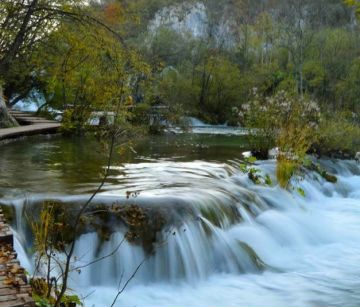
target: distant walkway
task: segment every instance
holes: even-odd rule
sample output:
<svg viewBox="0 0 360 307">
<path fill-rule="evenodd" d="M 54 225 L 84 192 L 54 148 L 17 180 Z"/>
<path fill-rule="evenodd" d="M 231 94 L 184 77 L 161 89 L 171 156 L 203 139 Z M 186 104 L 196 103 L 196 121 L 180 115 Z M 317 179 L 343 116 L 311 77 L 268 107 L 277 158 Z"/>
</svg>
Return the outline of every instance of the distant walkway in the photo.
<svg viewBox="0 0 360 307">
<path fill-rule="evenodd" d="M 14 117 L 21 126 L 17 127 L 0 129 L 0 140 L 15 138 L 25 136 L 41 134 L 47 134 L 56 133 L 62 124 L 52 120 L 48 120 L 40 117 L 36 117 L 31 113 L 9 110 L 10 114 Z"/>
</svg>

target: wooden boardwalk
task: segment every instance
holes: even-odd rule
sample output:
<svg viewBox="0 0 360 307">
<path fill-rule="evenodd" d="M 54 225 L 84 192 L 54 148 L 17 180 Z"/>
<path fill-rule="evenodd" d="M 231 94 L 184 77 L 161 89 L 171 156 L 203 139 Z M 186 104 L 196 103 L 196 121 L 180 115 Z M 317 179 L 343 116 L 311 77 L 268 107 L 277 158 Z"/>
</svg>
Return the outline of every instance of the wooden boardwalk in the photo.
<svg viewBox="0 0 360 307">
<path fill-rule="evenodd" d="M 28 307 L 36 306 L 31 296 L 31 288 L 28 283 L 25 271 L 21 266 L 17 259 L 17 255 L 14 249 L 14 242 L 13 234 L 10 228 L 6 223 L 3 214 L 0 208 L 0 307 Z M 37 117 L 30 113 L 17 111 L 9 111 L 12 116 L 16 119 L 20 126 L 11 128 L 0 129 L 0 141 L 2 140 L 16 138 L 30 135 L 56 133 L 61 126 L 58 122 Z"/>
<path fill-rule="evenodd" d="M 9 227 L 5 221 L 1 209 L 0 210 L 0 307 L 18 307 L 22 306 L 25 307 L 36 306 L 31 296 L 31 287 L 28 285 L 25 270 L 21 267 L 19 262 L 17 259 L 17 255 L 14 249 L 13 238 L 13 234 Z"/>
<path fill-rule="evenodd" d="M 49 134 L 57 132 L 61 125 L 60 123 L 52 120 L 48 120 L 40 117 L 35 117 L 32 113 L 16 111 L 10 111 L 10 113 L 18 122 L 22 126 L 10 128 L 0 129 L 0 140 L 15 138 L 25 136 L 41 134 Z"/>
</svg>

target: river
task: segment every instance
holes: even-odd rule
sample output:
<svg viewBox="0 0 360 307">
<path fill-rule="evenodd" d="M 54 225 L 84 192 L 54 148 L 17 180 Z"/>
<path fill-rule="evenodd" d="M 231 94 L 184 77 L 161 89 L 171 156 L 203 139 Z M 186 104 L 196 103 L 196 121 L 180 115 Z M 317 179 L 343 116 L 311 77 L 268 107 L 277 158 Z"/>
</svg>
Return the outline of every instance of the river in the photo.
<svg viewBox="0 0 360 307">
<path fill-rule="evenodd" d="M 125 241 L 114 256 L 86 268 L 71 277 L 71 287 L 86 297 L 85 306 L 110 306 L 117 292 L 141 262 L 145 261 L 127 288 L 119 297 L 116 306 L 197 306 L 215 307 L 222 306 L 360 306 L 360 165 L 354 161 L 320 160 L 321 165 L 339 178 L 336 184 L 326 182 L 317 174 L 310 172 L 293 184 L 305 190 L 305 197 L 295 191 L 284 191 L 275 184 L 275 161 L 258 161 L 257 168 L 272 178 L 272 186 L 254 185 L 240 169 L 241 152 L 246 150 L 246 143 L 240 135 L 169 135 L 138 140 L 132 151 L 113 160 L 109 180 L 94 202 L 130 202 L 171 215 L 172 224 L 157 235 L 157 241 L 150 255 L 142 247 Z M 31 271 L 31 245 L 23 225 L 23 208 L 48 199 L 58 199 L 65 203 L 83 202 L 99 183 L 106 160 L 106 156 L 95 141 L 57 137 L 47 138 L 39 137 L 2 145 L 0 165 L 0 203 L 14 207 L 16 212 L 13 227 L 17 234 L 16 247 L 23 265 Z M 100 242 L 96 233 L 86 233 L 79 238 L 76 253 L 81 262 L 85 264 L 113 251 L 124 236 L 124 230 L 119 228 L 106 242 Z M 126 199 L 126 192 L 138 193 L 133 199 Z"/>
</svg>

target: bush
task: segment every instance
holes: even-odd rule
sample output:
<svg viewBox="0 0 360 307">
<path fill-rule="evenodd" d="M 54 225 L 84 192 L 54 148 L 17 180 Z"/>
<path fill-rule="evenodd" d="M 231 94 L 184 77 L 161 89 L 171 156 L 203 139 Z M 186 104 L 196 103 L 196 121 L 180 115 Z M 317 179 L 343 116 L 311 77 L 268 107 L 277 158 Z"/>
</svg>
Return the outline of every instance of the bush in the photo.
<svg viewBox="0 0 360 307">
<path fill-rule="evenodd" d="M 248 103 L 242 106 L 242 111 L 239 113 L 241 120 L 246 127 L 250 128 L 251 140 L 251 145 L 257 146 L 252 150 L 263 150 L 263 148 L 259 148 L 259 139 L 264 140 L 263 144 L 267 145 L 269 150 L 271 145 L 277 146 L 282 155 L 290 159 L 302 159 L 311 146 L 316 140 L 316 133 L 313 132 L 318 128 L 320 116 L 320 110 L 316 102 L 305 97 L 299 97 L 291 95 L 283 90 L 271 97 L 263 97 L 258 94 L 256 89 L 254 89 L 253 99 Z"/>
<path fill-rule="evenodd" d="M 318 131 L 318 140 L 313 146 L 315 151 L 320 155 L 340 156 L 349 155 L 353 157 L 356 152 L 360 151 L 360 126 L 353 114 L 339 113 L 325 116 L 321 121 Z"/>
<path fill-rule="evenodd" d="M 320 110 L 316 102 L 306 97 L 299 97 L 291 95 L 284 91 L 281 91 L 271 97 L 262 97 L 258 94 L 255 88 L 253 98 L 248 104 L 244 105 L 240 115 L 241 119 L 246 127 L 250 128 L 250 143 L 253 147 L 252 150 L 261 151 L 269 149 L 272 144 L 278 147 L 279 153 L 277 160 L 277 178 L 281 187 L 288 188 L 290 180 L 295 173 L 299 171 L 307 153 L 316 140 L 317 136 L 316 131 L 318 127 L 320 118 Z M 263 147 L 268 145 L 268 148 Z"/>
</svg>

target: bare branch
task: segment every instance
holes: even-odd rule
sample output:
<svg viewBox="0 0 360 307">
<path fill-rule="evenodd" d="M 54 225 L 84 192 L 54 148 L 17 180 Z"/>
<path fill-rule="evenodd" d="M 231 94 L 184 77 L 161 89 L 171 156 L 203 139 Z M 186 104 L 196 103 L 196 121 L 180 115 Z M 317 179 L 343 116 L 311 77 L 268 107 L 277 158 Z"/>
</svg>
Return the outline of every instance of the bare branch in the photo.
<svg viewBox="0 0 360 307">
<path fill-rule="evenodd" d="M 132 279 L 134 278 L 138 271 L 147 259 L 146 257 L 137 267 L 133 273 L 130 277 L 126 282 L 120 291 L 119 290 L 111 306 L 112 307 L 114 306 L 118 298 L 123 292 L 126 288 Z"/>
<path fill-rule="evenodd" d="M 79 266 L 74 268 L 73 271 L 74 271 L 85 268 L 91 265 L 106 259 L 114 255 L 119 249 L 125 240 L 127 238 L 124 236 L 123 238 L 114 250 L 110 253 L 104 256 L 90 262 L 84 265 Z"/>
</svg>

